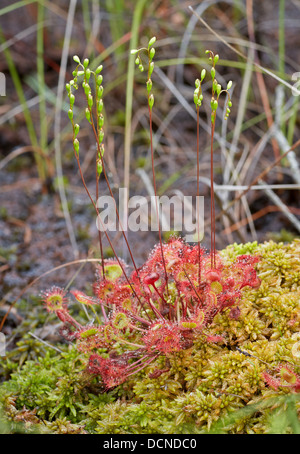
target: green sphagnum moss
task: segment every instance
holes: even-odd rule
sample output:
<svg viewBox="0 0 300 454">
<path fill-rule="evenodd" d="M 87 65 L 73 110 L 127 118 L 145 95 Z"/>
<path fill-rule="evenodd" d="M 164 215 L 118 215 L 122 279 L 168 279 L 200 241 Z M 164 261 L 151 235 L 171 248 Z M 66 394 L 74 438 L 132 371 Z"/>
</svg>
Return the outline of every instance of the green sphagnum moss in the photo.
<svg viewBox="0 0 300 454">
<path fill-rule="evenodd" d="M 281 364 L 292 366 L 295 373 L 300 374 L 300 240 L 288 244 L 269 242 L 228 246 L 221 254 L 229 260 L 240 254 L 257 254 L 262 258 L 256 266 L 262 285 L 257 289 L 244 289 L 240 305 L 241 313 L 237 320 L 230 318 L 227 312 L 218 315 L 207 330 L 209 335 L 228 333 L 224 343 L 211 344 L 206 342 L 204 337 L 197 338 L 192 348 L 167 356 L 161 356 L 144 370 L 130 378 L 123 384 L 107 392 L 103 390 L 100 379 L 89 376 L 85 373 L 87 355 L 80 353 L 71 345 L 61 344 L 61 354 L 44 346 L 33 359 L 29 359 L 21 366 L 14 364 L 14 355 L 11 355 L 11 378 L 0 385 L 2 420 L 13 430 L 21 425 L 24 431 L 48 431 L 56 433 L 98 433 L 106 434 L 127 433 L 142 434 L 161 433 L 172 434 L 205 432 L 209 430 L 232 433 L 264 433 L 280 431 L 286 433 L 299 431 L 300 395 L 287 387 L 281 387 L 276 391 L 267 385 L 262 374 Z M 157 370 L 167 370 L 157 378 L 151 378 L 151 373 Z M 278 417 L 282 424 L 278 426 Z"/>
</svg>

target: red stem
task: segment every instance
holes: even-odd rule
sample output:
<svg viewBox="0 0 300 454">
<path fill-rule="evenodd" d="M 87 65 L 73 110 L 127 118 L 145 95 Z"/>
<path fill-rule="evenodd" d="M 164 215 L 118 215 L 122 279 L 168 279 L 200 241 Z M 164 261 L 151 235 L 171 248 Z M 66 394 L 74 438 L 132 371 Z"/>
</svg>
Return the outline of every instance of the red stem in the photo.
<svg viewBox="0 0 300 454">
<path fill-rule="evenodd" d="M 199 181 L 200 175 L 199 151 L 200 140 L 199 139 L 199 112 L 200 108 L 201 107 L 197 106 L 197 195 L 196 200 L 197 198 L 196 205 L 196 216 L 197 216 L 198 210 L 198 202 L 200 195 L 200 185 Z M 199 217 L 197 217 L 197 232 L 198 236 L 197 241 L 198 239 L 198 259 L 199 263 L 198 276 L 198 283 L 200 286 L 201 278 L 201 252 L 199 234 Z"/>
</svg>

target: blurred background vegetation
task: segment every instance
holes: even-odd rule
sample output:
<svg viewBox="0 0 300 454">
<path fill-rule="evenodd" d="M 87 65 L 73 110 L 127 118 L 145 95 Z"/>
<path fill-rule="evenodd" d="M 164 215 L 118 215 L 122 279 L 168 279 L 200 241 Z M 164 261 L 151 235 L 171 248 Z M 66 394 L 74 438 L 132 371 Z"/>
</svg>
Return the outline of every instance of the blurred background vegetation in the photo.
<svg viewBox="0 0 300 454">
<path fill-rule="evenodd" d="M 263 241 L 269 239 L 288 241 L 300 233 L 299 184 L 299 148 L 278 160 L 300 138 L 299 117 L 299 98 L 291 89 L 300 70 L 299 50 L 300 0 L 263 2 L 256 0 L 207 1 L 153 0 L 12 1 L 2 0 L 0 10 L 0 71 L 6 75 L 6 96 L 0 97 L 0 290 L 2 306 L 10 303 L 26 285 L 53 268 L 74 260 L 90 257 L 98 257 L 95 215 L 83 188 L 73 154 L 71 130 L 67 115 L 68 105 L 65 84 L 72 76 L 74 54 L 90 59 L 92 67 L 103 63 L 105 118 L 105 160 L 110 181 L 117 197 L 119 187 L 129 186 L 130 193 L 148 196 L 152 193 L 148 116 L 146 99 L 145 76 L 136 69 L 129 49 L 145 45 L 152 36 L 157 36 L 153 89 L 155 97 L 153 116 L 156 176 L 159 195 L 196 195 L 196 114 L 193 103 L 194 82 L 203 67 L 209 68 L 205 50 L 210 49 L 221 56 L 217 66 L 218 80 L 225 85 L 231 78 L 233 107 L 229 120 L 224 121 L 222 107 L 217 120 L 214 160 L 217 207 L 217 249 L 233 242 Z M 209 246 L 210 219 L 209 212 L 210 194 L 209 190 L 210 94 L 211 87 L 209 77 L 204 86 L 204 102 L 201 113 L 200 191 L 205 198 L 206 216 L 204 246 Z M 77 95 L 77 118 L 82 119 L 80 134 L 82 168 L 89 186 L 94 191 L 94 174 L 95 145 L 89 125 L 84 116 L 84 95 Z M 78 288 L 93 280 L 93 267 L 88 263 L 76 276 L 76 267 L 64 267 L 40 280 L 36 287 L 43 288 L 50 283 L 64 286 L 75 278 Z M 141 265 L 158 239 L 155 232 L 128 233 L 137 263 Z M 119 256 L 127 257 L 121 234 L 111 235 Z M 277 159 L 277 164 L 242 197 L 240 193 Z M 189 5 L 203 18 L 210 28 L 206 27 L 190 10 Z M 105 181 L 100 181 L 101 194 L 108 194 Z M 112 252 L 105 242 L 105 253 L 108 257 Z M 257 65 L 268 70 L 262 72 Z"/>
</svg>

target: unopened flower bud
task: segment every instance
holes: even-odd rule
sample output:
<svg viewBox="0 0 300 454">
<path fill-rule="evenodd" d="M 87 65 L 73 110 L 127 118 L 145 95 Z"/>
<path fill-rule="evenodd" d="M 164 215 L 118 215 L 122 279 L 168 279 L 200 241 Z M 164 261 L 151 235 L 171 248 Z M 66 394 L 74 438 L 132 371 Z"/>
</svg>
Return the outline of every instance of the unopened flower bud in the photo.
<svg viewBox="0 0 300 454">
<path fill-rule="evenodd" d="M 152 93 L 149 97 L 149 106 L 151 110 L 154 104 L 154 97 Z"/>
<path fill-rule="evenodd" d="M 74 149 L 77 155 L 79 154 L 79 142 L 77 138 L 75 139 L 74 139 L 73 143 Z"/>
<path fill-rule="evenodd" d="M 156 37 L 155 36 L 153 37 L 149 40 L 148 47 L 149 49 L 152 45 L 153 47 L 153 45 L 156 41 Z"/>
</svg>

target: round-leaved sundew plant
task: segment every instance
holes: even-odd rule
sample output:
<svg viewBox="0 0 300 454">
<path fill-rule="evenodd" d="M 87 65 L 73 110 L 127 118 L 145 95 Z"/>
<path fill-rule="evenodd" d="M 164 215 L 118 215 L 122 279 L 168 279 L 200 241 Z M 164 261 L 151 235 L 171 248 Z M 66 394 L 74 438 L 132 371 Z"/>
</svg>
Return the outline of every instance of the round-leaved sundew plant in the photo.
<svg viewBox="0 0 300 454">
<path fill-rule="evenodd" d="M 231 81 L 224 90 L 216 79 L 215 66 L 219 57 L 207 50 L 212 65 L 211 130 L 211 246 L 210 253 L 200 246 L 200 241 L 193 245 L 178 237 L 172 237 L 164 244 L 159 227 L 159 242 L 141 268 L 136 267 L 128 244 L 134 268 L 129 275 L 126 265 L 120 258 L 103 259 L 101 233 L 99 231 L 100 259 L 93 288 L 94 296 L 89 296 L 75 289 L 70 296 L 93 312 L 95 321 L 84 325 L 77 322 L 69 311 L 67 293 L 55 286 L 41 295 L 48 311 L 55 312 L 63 323 L 60 332 L 67 340 L 75 342 L 78 350 L 88 355 L 86 373 L 100 377 L 106 390 L 125 382 L 131 376 L 144 369 L 159 357 L 164 357 L 167 364 L 170 357 L 190 348 L 202 339 L 209 343 L 226 343 L 226 327 L 220 334 L 211 335 L 208 330 L 218 314 L 228 313 L 231 320 L 238 320 L 240 313 L 239 304 L 245 287 L 257 288 L 261 285 L 255 269 L 259 256 L 242 254 L 231 260 L 227 260 L 216 251 L 213 176 L 213 143 L 216 115 L 220 94 L 227 93 L 226 117 L 230 114 L 231 103 L 228 92 L 231 86 Z M 103 107 L 102 66 L 93 71 L 89 67 L 89 62 L 86 58 L 83 62 L 75 55 L 76 69 L 73 73 L 74 78 L 66 86 L 70 103 L 69 116 L 73 129 L 73 150 L 84 186 L 98 215 L 97 205 L 86 185 L 80 164 L 79 126 L 74 119 L 75 92 L 81 78 L 87 104 L 85 112 L 96 139 L 96 201 L 98 196 L 98 185 L 101 175 L 105 177 L 110 190 L 105 168 L 103 138 Z M 156 195 L 156 185 L 154 167 L 154 153 L 152 137 L 152 112 L 154 104 L 152 82 L 155 37 L 152 37 L 147 47 L 130 51 L 136 56 L 135 63 L 144 72 L 143 54 L 147 59 L 147 79 L 146 83 L 149 119 L 150 140 L 154 190 Z M 204 69 L 195 83 L 194 100 L 197 112 L 197 195 L 199 195 L 199 110 L 203 99 L 202 84 L 206 76 Z M 158 378 L 168 371 L 168 367 L 151 372 L 151 378 Z M 293 373 L 281 371 L 279 375 L 289 376 L 289 384 L 294 380 Z M 113 249 L 107 230 L 105 236 Z M 272 380 L 266 375 L 266 380 Z"/>
</svg>

